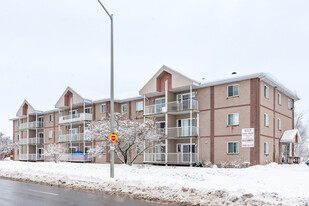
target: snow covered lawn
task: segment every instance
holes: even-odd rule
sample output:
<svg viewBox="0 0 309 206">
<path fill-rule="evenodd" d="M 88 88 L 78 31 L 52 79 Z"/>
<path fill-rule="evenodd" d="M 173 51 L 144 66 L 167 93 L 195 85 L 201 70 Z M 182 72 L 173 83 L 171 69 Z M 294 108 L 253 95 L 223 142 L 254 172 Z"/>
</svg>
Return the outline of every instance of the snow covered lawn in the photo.
<svg viewBox="0 0 309 206">
<path fill-rule="evenodd" d="M 183 167 L 139 165 L 130 166 L 122 165 L 115 165 L 115 179 L 109 179 L 109 164 L 103 164 L 56 163 L 46 162 L 38 162 L 34 163 L 28 162 L 6 161 L 0 161 L 0 176 L 10 178 L 26 181 L 39 182 L 52 185 L 58 185 L 78 189 L 82 189 L 100 191 L 110 194 L 118 194 L 146 200 L 161 201 L 186 205 L 275 205 L 279 204 L 288 205 L 309 205 L 309 167 L 303 164 L 297 165 L 278 165 L 273 163 L 265 166 L 256 166 L 244 169 L 197 168 Z"/>
</svg>

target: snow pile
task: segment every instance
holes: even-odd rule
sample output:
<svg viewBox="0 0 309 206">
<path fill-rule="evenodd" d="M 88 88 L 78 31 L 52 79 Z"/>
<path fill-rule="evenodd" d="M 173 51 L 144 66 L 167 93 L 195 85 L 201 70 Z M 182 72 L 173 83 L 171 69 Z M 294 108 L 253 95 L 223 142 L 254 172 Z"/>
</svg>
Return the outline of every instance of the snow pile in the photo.
<svg viewBox="0 0 309 206">
<path fill-rule="evenodd" d="M 77 189 L 81 189 L 105 192 L 105 193 L 123 195 L 146 200 L 159 201 L 184 205 L 292 205 L 304 205 L 309 204 L 309 182 L 307 179 L 309 172 L 309 167 L 303 164 L 299 165 L 283 165 L 271 164 L 264 166 L 256 166 L 244 169 L 202 168 L 153 166 L 147 165 L 135 165 L 131 166 L 123 165 L 115 165 L 115 179 L 109 179 L 109 164 L 97 164 L 61 163 L 41 162 L 33 163 L 29 162 L 3 161 L 0 164 L 0 176 L 13 179 L 35 182 L 40 182 L 45 184 L 56 185 Z"/>
</svg>

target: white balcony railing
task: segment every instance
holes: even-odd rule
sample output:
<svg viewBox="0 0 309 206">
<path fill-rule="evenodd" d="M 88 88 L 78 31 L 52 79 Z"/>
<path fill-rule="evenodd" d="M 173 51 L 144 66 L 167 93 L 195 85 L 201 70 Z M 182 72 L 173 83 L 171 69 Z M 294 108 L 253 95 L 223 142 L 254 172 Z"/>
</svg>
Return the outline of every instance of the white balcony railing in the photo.
<svg viewBox="0 0 309 206">
<path fill-rule="evenodd" d="M 90 141 L 90 140 L 87 134 L 86 133 L 84 138 L 84 133 L 78 133 L 76 134 L 70 134 L 60 135 L 59 138 L 59 142 L 80 142 L 85 140 L 86 141 Z"/>
<path fill-rule="evenodd" d="M 182 100 L 184 101 L 179 101 L 169 102 L 166 104 L 164 103 L 145 106 L 145 115 L 156 114 L 160 114 L 166 112 L 174 112 L 190 110 L 198 110 L 198 101 L 193 99 L 191 104 L 191 100 Z"/>
<path fill-rule="evenodd" d="M 80 162 L 87 161 L 87 162 L 92 161 L 92 159 L 88 154 L 82 155 L 84 154 L 75 154 L 67 153 L 63 153 L 62 155 L 61 153 L 60 160 L 61 161 L 76 161 Z"/>
<path fill-rule="evenodd" d="M 36 138 L 37 137 L 32 137 L 34 138 L 29 138 L 28 144 L 43 144 L 44 142 L 44 138 L 40 137 Z M 27 143 L 27 138 L 23 138 L 21 139 L 20 139 L 18 143 L 21 145 L 26 145 Z"/>
<path fill-rule="evenodd" d="M 198 161 L 198 153 L 167 153 L 167 155 L 164 153 L 146 153 L 144 157 L 144 162 L 155 163 L 160 163 L 179 164 L 187 164 L 194 163 Z"/>
<path fill-rule="evenodd" d="M 42 154 L 27 154 L 29 155 L 25 154 L 19 154 L 19 160 L 29 160 L 33 161 L 40 160 L 44 160 L 44 155 Z"/>
<path fill-rule="evenodd" d="M 28 129 L 43 128 L 44 126 L 44 125 L 43 121 L 32 121 L 34 122 L 23 123 L 19 125 L 19 129 Z"/>
<path fill-rule="evenodd" d="M 168 135 L 166 136 L 171 137 L 193 137 L 197 136 L 197 133 L 198 127 L 192 126 L 193 127 L 188 126 L 186 127 L 180 127 L 168 128 L 168 133 L 167 133 Z"/>
<path fill-rule="evenodd" d="M 72 123 L 77 122 L 88 121 L 92 121 L 92 114 L 88 113 L 82 113 L 78 114 L 70 115 L 59 117 L 59 124 Z"/>
<path fill-rule="evenodd" d="M 171 127 L 167 128 L 167 137 L 172 138 L 177 137 L 181 138 L 182 137 L 194 137 L 198 136 L 198 127 L 194 126 L 191 127 L 189 126 L 185 127 Z M 156 133 L 160 135 L 165 135 L 165 128 L 157 128 Z M 192 129 L 192 133 L 191 131 Z"/>
</svg>

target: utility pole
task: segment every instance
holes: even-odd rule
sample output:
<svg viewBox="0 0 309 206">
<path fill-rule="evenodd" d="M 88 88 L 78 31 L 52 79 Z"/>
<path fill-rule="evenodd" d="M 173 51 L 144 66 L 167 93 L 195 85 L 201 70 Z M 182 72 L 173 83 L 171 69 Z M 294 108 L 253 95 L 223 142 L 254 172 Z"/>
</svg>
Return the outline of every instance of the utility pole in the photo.
<svg viewBox="0 0 309 206">
<path fill-rule="evenodd" d="M 110 103 L 111 103 L 110 107 L 111 119 L 110 117 L 111 125 L 111 134 L 114 130 L 114 63 L 113 38 L 113 14 L 111 14 L 109 13 L 101 2 L 100 0 L 98 0 L 98 1 L 106 13 L 109 17 L 111 21 L 111 56 L 110 81 Z M 110 178 L 114 178 L 114 146 L 112 147 L 110 147 Z"/>
</svg>

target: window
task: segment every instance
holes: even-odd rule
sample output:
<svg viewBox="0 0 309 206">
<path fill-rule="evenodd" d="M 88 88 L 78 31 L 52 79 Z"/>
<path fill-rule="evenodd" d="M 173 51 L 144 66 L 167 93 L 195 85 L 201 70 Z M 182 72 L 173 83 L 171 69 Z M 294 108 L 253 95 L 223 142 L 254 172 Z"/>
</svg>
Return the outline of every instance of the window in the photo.
<svg viewBox="0 0 309 206">
<path fill-rule="evenodd" d="M 121 107 L 121 111 L 122 113 L 126 113 L 127 111 L 127 104 L 122 104 Z"/>
<path fill-rule="evenodd" d="M 177 146 L 176 150 L 177 152 L 181 152 L 181 144 L 177 144 L 176 148 Z"/>
<path fill-rule="evenodd" d="M 264 154 L 269 154 L 268 142 L 264 142 Z"/>
<path fill-rule="evenodd" d="M 92 108 L 91 107 L 87 107 L 86 109 L 85 107 L 85 113 L 91 114 L 92 112 Z"/>
<path fill-rule="evenodd" d="M 239 125 L 239 113 L 234 113 L 232 114 L 228 114 L 228 126 Z"/>
<path fill-rule="evenodd" d="M 106 104 L 101 104 L 101 113 L 105 113 L 106 111 Z"/>
<path fill-rule="evenodd" d="M 282 94 L 278 93 L 278 104 L 281 105 L 281 95 Z"/>
<path fill-rule="evenodd" d="M 85 154 L 89 154 L 90 150 L 91 150 L 91 146 L 85 146 L 85 152 L 84 150 Z"/>
<path fill-rule="evenodd" d="M 269 119 L 268 114 L 264 114 L 264 126 L 268 127 L 269 125 Z"/>
<path fill-rule="evenodd" d="M 143 109 L 143 101 L 138 101 L 140 102 L 136 102 L 136 111 L 142 111 Z"/>
<path fill-rule="evenodd" d="M 18 156 L 20 152 L 18 148 L 17 150 L 17 154 Z"/>
<path fill-rule="evenodd" d="M 288 109 L 291 110 L 292 108 L 291 104 L 291 100 L 289 98 L 288 101 Z"/>
<path fill-rule="evenodd" d="M 49 132 L 49 138 L 52 138 L 53 136 L 53 131 L 51 129 Z"/>
<path fill-rule="evenodd" d="M 237 142 L 228 142 L 228 154 L 238 154 L 239 152 L 239 143 Z"/>
<path fill-rule="evenodd" d="M 20 135 L 18 133 L 17 138 L 18 142 L 20 139 Z"/>
<path fill-rule="evenodd" d="M 269 87 L 265 85 L 264 86 L 264 97 L 269 98 Z"/>
<path fill-rule="evenodd" d="M 18 120 L 17 123 L 17 127 L 21 126 L 20 125 L 20 120 Z"/>
<path fill-rule="evenodd" d="M 232 85 L 228 86 L 228 97 L 240 96 L 239 95 L 239 86 L 237 83 L 236 85 Z"/>
<path fill-rule="evenodd" d="M 50 114 L 49 117 L 49 121 L 52 122 L 53 120 L 53 114 Z"/>
<path fill-rule="evenodd" d="M 278 119 L 278 130 L 281 131 L 281 119 Z"/>
<path fill-rule="evenodd" d="M 78 151 L 78 146 L 70 146 L 69 149 L 69 153 L 74 153 Z"/>
<path fill-rule="evenodd" d="M 106 146 L 102 146 L 101 154 L 102 152 L 102 154 L 106 154 Z"/>
<path fill-rule="evenodd" d="M 142 152 L 142 147 L 140 145 L 136 145 L 136 154 L 138 154 Z"/>
</svg>

